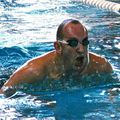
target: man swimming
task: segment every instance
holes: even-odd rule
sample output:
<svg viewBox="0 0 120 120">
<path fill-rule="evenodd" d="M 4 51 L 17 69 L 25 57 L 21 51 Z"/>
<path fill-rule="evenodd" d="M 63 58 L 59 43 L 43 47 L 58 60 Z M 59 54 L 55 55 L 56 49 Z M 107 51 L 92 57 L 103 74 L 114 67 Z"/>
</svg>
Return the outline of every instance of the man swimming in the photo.
<svg viewBox="0 0 120 120">
<path fill-rule="evenodd" d="M 0 93 L 2 93 L 6 95 L 11 95 L 15 93 L 16 89 L 12 89 L 16 86 L 21 84 L 26 83 L 30 84 L 39 82 L 47 78 L 53 80 L 59 79 L 59 78 L 67 76 L 70 72 L 74 73 L 75 72 L 77 76 L 93 74 L 97 73 L 108 72 L 112 72 L 112 68 L 109 62 L 104 58 L 98 55 L 88 51 L 88 47 L 89 43 L 88 38 L 88 32 L 86 28 L 77 20 L 73 19 L 67 19 L 60 24 L 57 31 L 56 37 L 56 41 L 54 43 L 54 48 L 56 49 L 46 54 L 33 59 L 27 62 L 13 73 L 10 77 L 8 81 L 4 84 L 0 91 Z"/>
</svg>

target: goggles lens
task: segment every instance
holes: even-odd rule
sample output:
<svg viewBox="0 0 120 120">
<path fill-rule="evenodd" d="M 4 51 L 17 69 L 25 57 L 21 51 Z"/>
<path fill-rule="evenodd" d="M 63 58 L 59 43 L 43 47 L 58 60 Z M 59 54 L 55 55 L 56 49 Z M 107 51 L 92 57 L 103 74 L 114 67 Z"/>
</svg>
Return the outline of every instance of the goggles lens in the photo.
<svg viewBox="0 0 120 120">
<path fill-rule="evenodd" d="M 67 42 L 69 46 L 73 47 L 77 47 L 79 41 L 75 38 L 73 38 L 67 41 Z M 82 40 L 83 41 L 79 43 L 83 45 L 83 46 L 87 46 L 89 43 L 87 36 L 86 38 Z"/>
<path fill-rule="evenodd" d="M 71 39 L 67 41 L 68 45 L 72 47 L 76 47 L 78 44 L 78 40 L 74 38 Z"/>
</svg>

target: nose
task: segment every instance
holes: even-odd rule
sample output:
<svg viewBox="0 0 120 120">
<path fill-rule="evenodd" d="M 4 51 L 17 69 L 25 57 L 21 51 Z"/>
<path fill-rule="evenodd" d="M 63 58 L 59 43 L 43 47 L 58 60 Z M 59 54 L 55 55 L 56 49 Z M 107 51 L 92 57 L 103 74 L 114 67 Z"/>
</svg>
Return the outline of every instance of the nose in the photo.
<svg viewBox="0 0 120 120">
<path fill-rule="evenodd" d="M 79 43 L 76 49 L 77 52 L 79 53 L 83 53 L 84 51 L 84 46 L 83 45 Z"/>
</svg>

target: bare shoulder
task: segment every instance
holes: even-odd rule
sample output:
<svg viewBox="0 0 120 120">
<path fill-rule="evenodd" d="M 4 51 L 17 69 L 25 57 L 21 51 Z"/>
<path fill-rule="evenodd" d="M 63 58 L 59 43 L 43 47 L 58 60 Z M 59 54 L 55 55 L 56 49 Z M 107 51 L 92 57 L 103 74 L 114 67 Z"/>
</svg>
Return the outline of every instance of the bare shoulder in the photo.
<svg viewBox="0 0 120 120">
<path fill-rule="evenodd" d="M 105 64 L 107 62 L 106 58 L 103 57 L 95 53 L 90 52 L 89 55 L 91 61 L 94 62 L 98 62 L 100 64 Z"/>
<path fill-rule="evenodd" d="M 52 51 L 48 52 L 44 54 L 39 56 L 32 59 L 27 62 L 27 63 L 31 64 L 29 63 L 37 63 L 35 64 L 43 63 L 43 64 L 53 58 L 55 54 L 55 51 Z"/>
<path fill-rule="evenodd" d="M 42 71 L 44 67 L 45 69 L 46 67 L 46 66 L 50 64 L 51 61 L 54 57 L 55 52 L 53 51 L 49 52 L 48 52 L 44 54 L 29 60 L 18 69 L 18 70 L 22 68 L 22 69 L 31 68 L 35 70 Z"/>
<path fill-rule="evenodd" d="M 26 72 L 26 74 L 30 74 L 31 75 L 30 73 L 35 74 L 33 75 L 38 76 L 42 74 L 43 76 L 45 72 L 44 73 L 45 69 L 48 69 L 46 67 L 50 64 L 52 59 L 54 55 L 54 51 L 51 52 L 49 52 L 40 56 L 34 58 L 30 60 L 29 60 L 19 68 L 18 68 L 16 72 L 18 72 L 18 73 L 23 71 L 24 75 Z"/>
<path fill-rule="evenodd" d="M 90 61 L 90 67 L 92 64 L 92 68 L 97 71 L 102 72 L 112 72 L 112 70 L 113 70 L 111 65 L 106 58 L 103 57 L 97 54 L 91 52 L 89 53 Z"/>
</svg>

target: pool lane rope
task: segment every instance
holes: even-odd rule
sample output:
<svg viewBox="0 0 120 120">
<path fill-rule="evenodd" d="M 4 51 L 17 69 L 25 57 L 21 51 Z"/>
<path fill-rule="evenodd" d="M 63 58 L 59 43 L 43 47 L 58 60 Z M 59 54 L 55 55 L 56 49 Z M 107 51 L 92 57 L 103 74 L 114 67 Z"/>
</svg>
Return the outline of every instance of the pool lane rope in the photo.
<svg viewBox="0 0 120 120">
<path fill-rule="evenodd" d="M 95 6 L 99 8 L 106 9 L 110 11 L 116 12 L 116 13 L 120 14 L 120 4 L 118 3 L 108 1 L 102 0 L 79 0 L 79 1 L 84 3 L 87 4 Z"/>
</svg>

